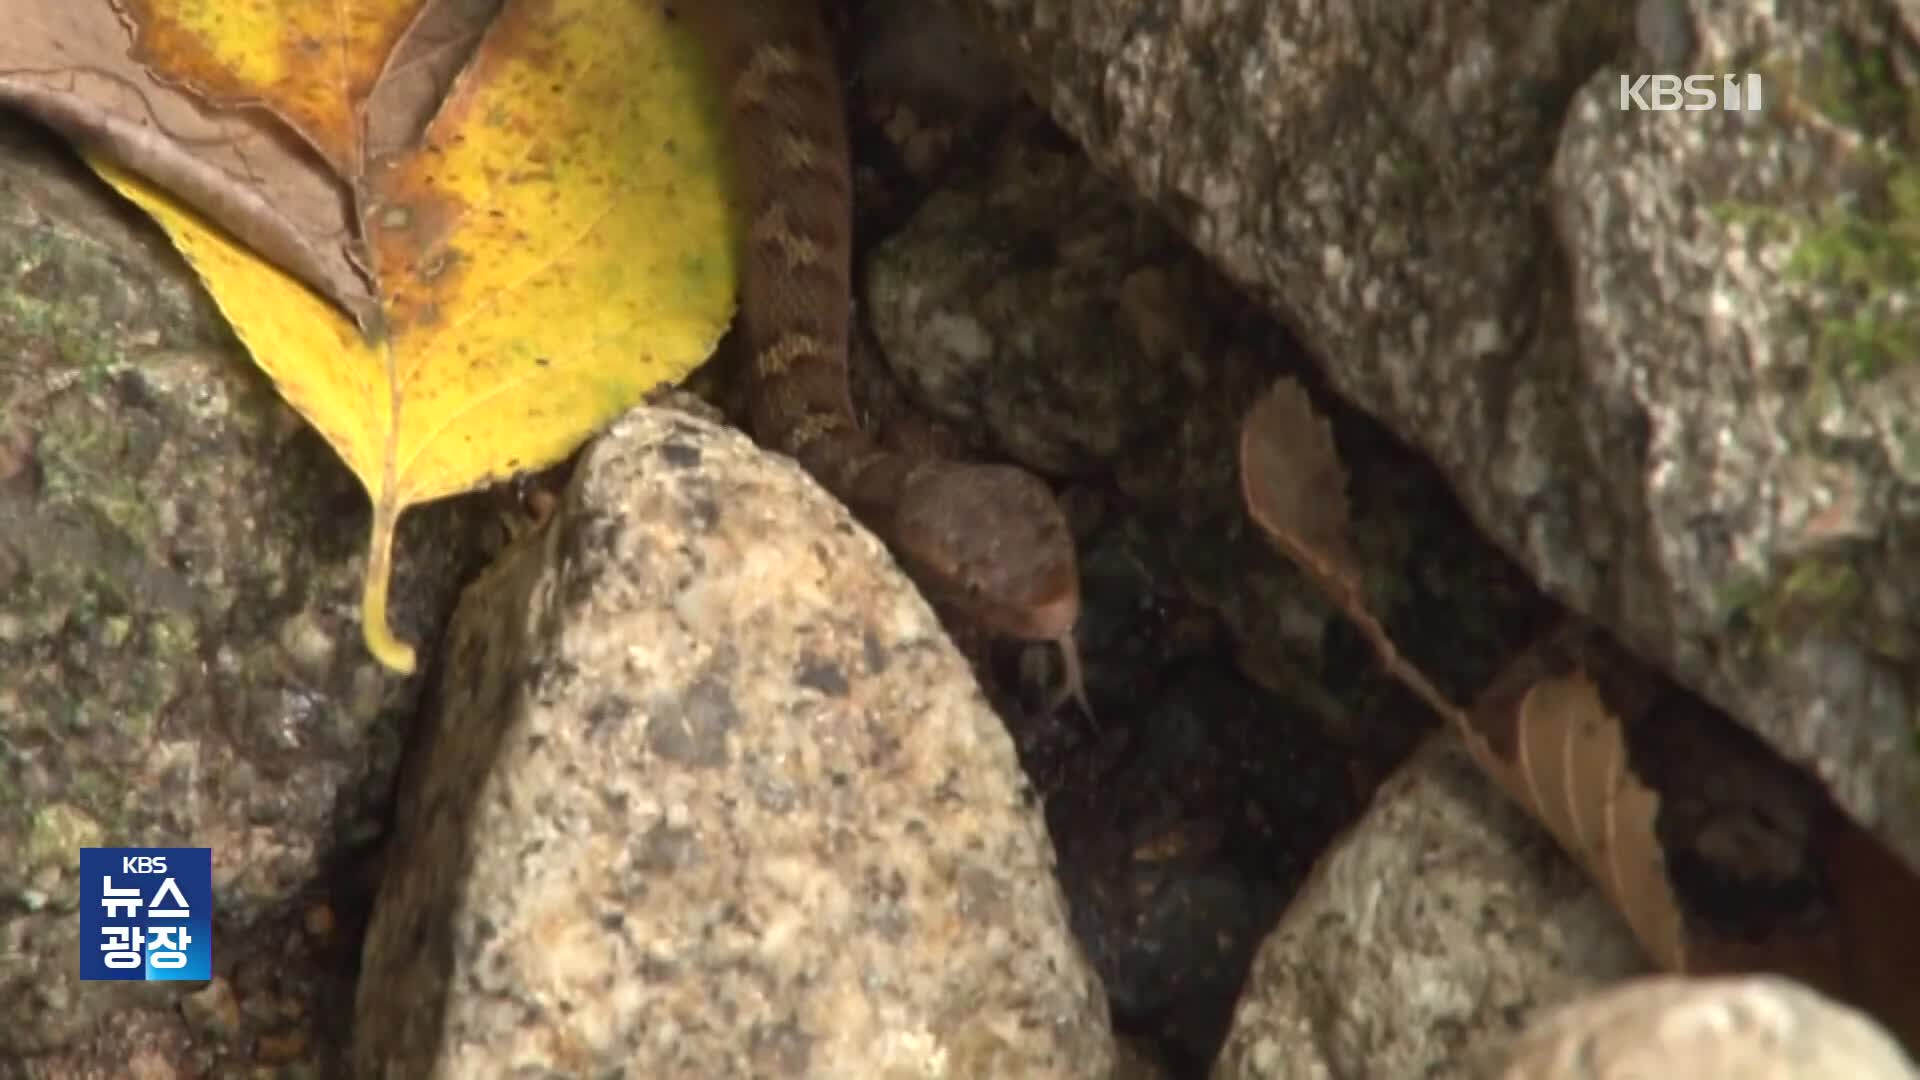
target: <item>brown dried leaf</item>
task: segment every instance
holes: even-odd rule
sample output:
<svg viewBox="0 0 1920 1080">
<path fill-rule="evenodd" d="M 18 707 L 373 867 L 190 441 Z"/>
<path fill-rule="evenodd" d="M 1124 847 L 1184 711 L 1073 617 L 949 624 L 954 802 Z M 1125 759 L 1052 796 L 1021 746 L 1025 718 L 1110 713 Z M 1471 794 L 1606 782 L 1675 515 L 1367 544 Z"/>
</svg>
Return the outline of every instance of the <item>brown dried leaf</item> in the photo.
<svg viewBox="0 0 1920 1080">
<path fill-rule="evenodd" d="M 267 258 L 360 316 L 371 309 L 371 286 L 359 269 L 348 190 L 296 133 L 263 110 L 218 111 L 207 107 L 188 90 L 167 84 L 132 58 L 132 35 L 106 0 L 39 0 L 10 11 L 5 35 L 0 35 L 0 104 L 28 112 L 79 144 L 153 180 Z"/>
<path fill-rule="evenodd" d="M 118 11 L 110 0 L 21 0 L 0 43 L 0 103 L 28 111 L 95 155 L 141 175 L 349 312 L 364 330 L 375 324 L 377 311 L 351 195 L 370 162 L 413 145 L 497 9 L 500 0 L 385 0 L 357 5 L 349 19 L 327 5 L 284 8 L 180 4 L 169 0 L 124 0 Z"/>
<path fill-rule="evenodd" d="M 1666 878 L 1664 857 L 1654 828 L 1659 799 L 1629 771 L 1627 748 L 1619 720 L 1606 710 L 1593 683 L 1584 674 L 1553 674 L 1542 668 L 1546 650 L 1524 654 L 1481 698 L 1471 715 L 1444 698 L 1415 666 L 1405 661 L 1366 606 L 1348 520 L 1346 481 L 1328 426 L 1296 382 L 1284 379 L 1251 410 L 1243 426 L 1241 452 L 1243 493 L 1252 517 L 1366 635 L 1388 670 L 1455 725 L 1477 763 L 1512 798 L 1544 825 L 1605 892 L 1659 965 L 1676 970 L 1684 960 L 1681 908 Z"/>
<path fill-rule="evenodd" d="M 1243 495 L 1252 516 L 1349 614 L 1358 604 L 1359 563 L 1350 535 L 1350 512 L 1346 493 L 1347 477 L 1334 444 L 1329 423 L 1316 412 L 1304 389 L 1294 379 L 1282 379 L 1249 411 L 1242 428 L 1241 458 Z"/>
<path fill-rule="evenodd" d="M 1293 561 L 1365 635 L 1389 674 L 1411 689 L 1440 714 L 1458 723 L 1465 722 L 1460 709 L 1437 690 L 1424 674 L 1401 657 L 1382 624 L 1372 615 L 1366 600 L 1358 556 L 1352 542 L 1346 486 L 1347 478 L 1332 438 L 1330 424 L 1316 412 L 1303 387 L 1291 378 L 1281 380 L 1252 408 L 1242 423 L 1240 458 L 1243 499 L 1253 519 Z"/>
<path fill-rule="evenodd" d="M 1541 822 L 1607 895 L 1660 968 L 1700 975 L 1769 973 L 1789 976 L 1873 1015 L 1916 1053 L 1920 1048 L 1920 926 L 1911 917 L 1920 907 L 1920 878 L 1767 750 L 1764 768 L 1739 751 L 1738 728 L 1699 705 L 1689 708 L 1598 634 L 1571 627 L 1542 639 L 1515 660 L 1476 702 L 1464 735 L 1469 750 L 1489 776 Z M 1637 774 L 1629 755 L 1633 748 L 1680 753 L 1688 767 L 1724 770 L 1719 779 L 1737 778 L 1738 798 L 1721 810 L 1737 814 L 1749 795 L 1772 821 L 1794 820 L 1804 813 L 1821 822 L 1807 838 L 1801 867 L 1772 865 L 1779 853 L 1765 843 L 1767 877 L 1730 913 L 1724 897 L 1709 908 L 1695 908 L 1670 873 L 1676 856 L 1711 865 L 1724 882 L 1745 882 L 1762 869 L 1743 862 L 1744 848 L 1700 843 L 1708 838 L 1662 819 L 1700 795 L 1673 787 L 1690 781 L 1670 762 Z M 1775 894 L 1784 880 L 1803 883 Z M 1648 773 L 1665 774 L 1656 789 Z M 1699 790 L 1714 790 L 1702 775 Z"/>
<path fill-rule="evenodd" d="M 498 9 L 500 0 L 359 0 L 349 8 L 328 4 L 238 4 L 225 0 L 113 0 L 136 35 L 133 56 L 167 83 L 188 88 L 202 101 L 223 108 L 265 110 L 292 128 L 327 162 L 334 175 L 354 180 L 365 174 L 367 162 L 413 144 Z"/>
<path fill-rule="evenodd" d="M 1814 849 L 1820 893 L 1811 919 L 1776 911 L 1767 924 L 1725 929 L 1693 914 L 1673 884 L 1660 831 L 1662 795 L 1633 771 L 1626 724 L 1697 724 L 1701 718 L 1672 706 L 1635 662 L 1599 644 L 1600 637 L 1574 623 L 1546 635 L 1514 659 L 1467 713 L 1444 699 L 1415 667 L 1403 660 L 1366 603 L 1348 518 L 1345 475 L 1326 424 L 1297 383 L 1284 379 L 1248 413 L 1241 435 L 1242 492 L 1252 518 L 1368 638 L 1387 670 L 1452 722 L 1481 769 L 1545 827 L 1605 893 L 1659 968 L 1701 974 L 1768 972 L 1789 975 L 1873 1014 L 1906 1042 L 1910 1052 L 1920 1052 L 1920 929 L 1911 915 L 1920 908 L 1920 878 L 1829 804 L 1830 825 Z M 1725 752 L 1710 728 L 1686 729 L 1693 738 Z M 1609 708 L 1609 700 L 1629 711 L 1624 716 Z M 1604 678 L 1605 697 L 1591 670 Z"/>
<path fill-rule="evenodd" d="M 364 105 L 364 158 L 368 162 L 383 160 L 415 145 L 457 77 L 464 68 L 505 0 L 427 0 L 394 48 Z"/>
<path fill-rule="evenodd" d="M 1594 683 L 1583 671 L 1541 678 L 1525 654 L 1477 702 L 1461 732 L 1468 749 L 1479 765 L 1506 793 L 1540 822 L 1611 900 L 1656 964 L 1666 970 L 1683 970 L 1686 958 L 1684 914 L 1667 876 L 1665 856 L 1655 829 L 1660 799 L 1632 773 L 1621 720 L 1607 710 Z"/>
</svg>

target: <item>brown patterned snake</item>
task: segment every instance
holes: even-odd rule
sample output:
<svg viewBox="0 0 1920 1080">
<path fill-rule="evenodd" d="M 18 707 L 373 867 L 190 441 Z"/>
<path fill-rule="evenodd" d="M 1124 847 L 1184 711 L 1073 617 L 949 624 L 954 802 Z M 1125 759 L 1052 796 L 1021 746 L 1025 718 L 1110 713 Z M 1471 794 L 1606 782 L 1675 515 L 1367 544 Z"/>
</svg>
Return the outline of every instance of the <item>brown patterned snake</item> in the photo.
<svg viewBox="0 0 1920 1080">
<path fill-rule="evenodd" d="M 1016 467 L 962 463 L 886 450 L 860 429 L 847 382 L 852 273 L 851 176 L 844 109 L 830 41 L 816 0 L 683 0 L 679 6 L 709 48 L 724 84 L 737 199 L 742 218 L 743 325 L 753 359 L 749 395 L 753 432 L 763 444 L 792 456 L 885 541 L 923 592 L 996 634 L 1060 645 L 1067 668 L 1066 688 L 1054 704 L 1070 695 L 1086 708 L 1072 632 L 1081 607 L 1074 547 L 1064 516 L 1046 485 Z"/>
</svg>

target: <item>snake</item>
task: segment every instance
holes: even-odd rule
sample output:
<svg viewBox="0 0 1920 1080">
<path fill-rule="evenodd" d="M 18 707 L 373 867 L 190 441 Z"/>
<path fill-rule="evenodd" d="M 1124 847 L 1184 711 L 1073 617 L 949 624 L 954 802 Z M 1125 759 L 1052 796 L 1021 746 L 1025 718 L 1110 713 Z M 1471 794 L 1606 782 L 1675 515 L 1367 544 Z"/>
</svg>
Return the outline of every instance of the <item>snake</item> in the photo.
<svg viewBox="0 0 1920 1080">
<path fill-rule="evenodd" d="M 749 358 L 746 393 L 750 432 L 761 445 L 791 457 L 885 544 L 912 581 L 935 604 L 998 636 L 1057 645 L 1064 661 L 1065 680 L 1051 706 L 1072 698 L 1089 715 L 1074 634 L 1081 606 L 1075 547 L 1065 514 L 1046 483 L 1018 466 L 965 461 L 886 447 L 862 428 L 853 405 L 849 379 L 853 276 L 853 184 L 845 107 L 830 33 L 817 0 L 678 0 L 678 7 L 707 53 L 721 90 L 735 213 L 739 214 L 740 324 Z"/>
</svg>

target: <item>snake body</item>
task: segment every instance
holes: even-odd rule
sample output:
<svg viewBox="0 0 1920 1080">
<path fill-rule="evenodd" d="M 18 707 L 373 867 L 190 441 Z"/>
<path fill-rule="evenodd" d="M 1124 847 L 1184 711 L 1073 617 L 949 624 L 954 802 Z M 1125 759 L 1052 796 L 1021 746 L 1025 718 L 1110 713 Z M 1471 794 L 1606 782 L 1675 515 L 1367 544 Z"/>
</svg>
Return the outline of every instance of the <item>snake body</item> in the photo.
<svg viewBox="0 0 1920 1080">
<path fill-rule="evenodd" d="M 861 429 L 851 400 L 848 364 L 852 276 L 852 181 L 844 107 L 829 35 L 816 0 L 683 0 L 681 7 L 709 51 L 724 90 L 736 206 L 741 216 L 742 325 L 752 359 L 748 393 L 752 432 L 762 444 L 793 457 L 885 542 L 924 593 L 994 633 L 1027 640 L 1059 642 L 1067 664 L 1067 692 L 1084 703 L 1072 634 L 1081 607 L 1073 542 L 1064 515 L 1045 483 L 1017 467 L 960 462 L 886 449 Z"/>
</svg>

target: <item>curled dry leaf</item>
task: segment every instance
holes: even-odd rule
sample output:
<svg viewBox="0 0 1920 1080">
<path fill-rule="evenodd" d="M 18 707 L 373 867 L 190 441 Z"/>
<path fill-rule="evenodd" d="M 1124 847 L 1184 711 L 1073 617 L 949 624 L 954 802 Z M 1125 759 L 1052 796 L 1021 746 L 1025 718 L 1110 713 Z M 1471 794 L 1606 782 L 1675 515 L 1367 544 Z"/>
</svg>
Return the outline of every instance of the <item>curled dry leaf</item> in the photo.
<svg viewBox="0 0 1920 1080">
<path fill-rule="evenodd" d="M 1282 379 L 1249 412 L 1242 427 L 1241 456 L 1243 496 L 1253 517 L 1348 615 L 1365 607 L 1358 594 L 1361 568 L 1351 538 L 1346 472 L 1339 459 L 1328 422 L 1316 412 L 1303 387 L 1294 379 Z"/>
<path fill-rule="evenodd" d="M 360 317 L 372 309 L 371 286 L 361 269 L 350 202 L 345 184 L 295 131 L 264 108 L 216 109 L 184 83 L 145 65 L 135 52 L 137 29 L 124 22 L 109 0 L 20 0 L 7 6 L 6 32 L 0 34 L 0 103 L 33 115 L 91 153 L 142 175 L 282 268 Z"/>
<path fill-rule="evenodd" d="M 1538 820 L 1602 890 L 1658 966 L 1671 971 L 1686 969 L 1684 914 L 1668 878 L 1665 857 L 1656 828 L 1660 798 L 1631 772 L 1628 747 L 1620 720 L 1607 709 L 1594 682 L 1582 672 L 1546 676 L 1536 667 L 1537 654 L 1522 654 L 1477 701 L 1461 734 L 1472 757 L 1506 794 Z"/>
<path fill-rule="evenodd" d="M 501 0 L 360 0 L 347 18 L 331 5 L 185 4 L 170 0 L 20 0 L 9 8 L 9 34 L 0 35 L 0 104 L 18 107 L 69 137 L 91 155 L 139 175 L 350 313 L 363 329 L 377 326 L 378 306 L 358 232 L 351 192 L 372 159 L 399 151 L 417 139 L 498 7 Z"/>
<path fill-rule="evenodd" d="M 459 3 L 448 0 L 357 0 L 349 7 L 327 4 L 184 3 L 179 0 L 114 0 L 134 33 L 133 57 L 171 84 L 189 87 L 203 100 L 224 107 L 267 112 L 292 128 L 338 177 L 356 181 L 380 152 L 401 149 L 416 138 L 498 8 L 498 3 Z"/>
<path fill-rule="evenodd" d="M 1346 482 L 1328 427 L 1297 383 L 1285 379 L 1251 410 L 1241 432 L 1242 491 L 1252 518 L 1366 635 L 1388 670 L 1453 723 L 1481 770 L 1546 828 L 1604 892 L 1659 968 L 1700 974 L 1785 973 L 1874 1015 L 1915 1049 L 1920 1049 L 1920 927 L 1910 916 L 1920 908 L 1920 879 L 1828 802 L 1808 808 L 1790 793 L 1800 785 L 1785 781 L 1762 784 L 1772 812 L 1794 818 L 1802 811 L 1829 822 L 1805 851 L 1790 856 L 1812 864 L 1787 870 L 1816 893 L 1806 904 L 1750 904 L 1737 925 L 1722 925 L 1694 910 L 1674 883 L 1662 816 L 1664 797 L 1635 770 L 1629 731 L 1679 734 L 1682 724 L 1701 761 L 1728 763 L 1733 724 L 1717 729 L 1658 689 L 1657 680 L 1591 630 L 1572 623 L 1547 634 L 1514 658 L 1467 712 L 1447 701 L 1397 650 L 1366 604 L 1348 522 Z M 1690 858 L 1713 854 L 1687 848 Z M 1771 767 L 1791 769 L 1771 756 Z"/>
<path fill-rule="evenodd" d="M 1570 627 L 1541 639 L 1515 659 L 1475 703 L 1464 739 L 1485 772 L 1544 825 L 1605 893 L 1660 968 L 1700 975 L 1787 975 L 1874 1016 L 1916 1052 L 1920 1047 L 1920 932 L 1911 916 L 1920 906 L 1920 878 L 1836 808 L 1820 788 L 1724 717 L 1645 670 L 1595 630 Z"/>
<path fill-rule="evenodd" d="M 1404 660 L 1366 606 L 1349 529 L 1345 477 L 1328 428 L 1296 381 L 1283 380 L 1251 410 L 1243 427 L 1241 452 L 1243 492 L 1252 517 L 1368 637 L 1387 669 L 1454 725 L 1482 770 L 1544 826 L 1605 891 L 1659 965 L 1676 970 L 1683 962 L 1680 910 L 1665 877 L 1664 863 L 1654 826 L 1659 801 L 1628 769 L 1627 748 L 1617 719 L 1607 713 L 1592 683 L 1580 675 L 1546 678 L 1528 662 L 1513 664 L 1470 715 L 1440 694 L 1419 670 Z"/>
<path fill-rule="evenodd" d="M 1417 668 L 1405 661 L 1367 604 L 1358 556 L 1352 542 L 1346 473 L 1339 459 L 1328 422 L 1316 412 L 1303 387 L 1293 379 L 1282 379 L 1250 410 L 1242 425 L 1240 455 L 1243 500 L 1254 520 L 1294 562 L 1364 634 L 1388 672 L 1443 716 L 1459 723 L 1460 711 Z"/>
</svg>

